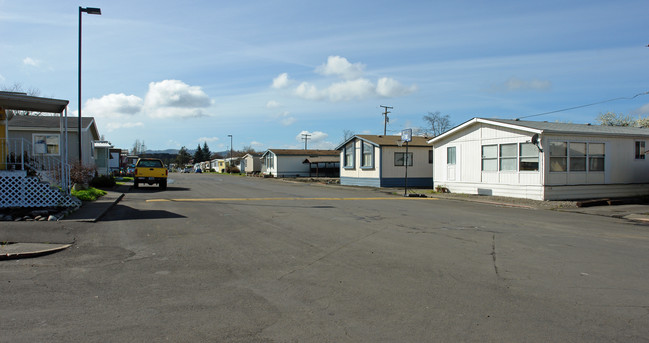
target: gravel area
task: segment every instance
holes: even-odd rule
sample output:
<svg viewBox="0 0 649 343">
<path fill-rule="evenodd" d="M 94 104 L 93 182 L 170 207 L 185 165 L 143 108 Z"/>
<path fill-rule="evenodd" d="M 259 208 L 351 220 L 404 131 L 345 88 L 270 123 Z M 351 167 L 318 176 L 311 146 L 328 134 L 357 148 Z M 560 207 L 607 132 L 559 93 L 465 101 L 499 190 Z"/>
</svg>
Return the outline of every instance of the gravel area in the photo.
<svg viewBox="0 0 649 343">
<path fill-rule="evenodd" d="M 568 208 L 577 208 L 577 201 L 544 201 L 528 199 L 497 196 L 490 196 L 470 194 L 450 193 L 438 193 L 428 190 L 414 190 L 414 193 L 424 194 L 429 197 L 470 201 L 489 203 L 494 203 L 514 206 L 527 207 L 550 210 Z"/>
</svg>

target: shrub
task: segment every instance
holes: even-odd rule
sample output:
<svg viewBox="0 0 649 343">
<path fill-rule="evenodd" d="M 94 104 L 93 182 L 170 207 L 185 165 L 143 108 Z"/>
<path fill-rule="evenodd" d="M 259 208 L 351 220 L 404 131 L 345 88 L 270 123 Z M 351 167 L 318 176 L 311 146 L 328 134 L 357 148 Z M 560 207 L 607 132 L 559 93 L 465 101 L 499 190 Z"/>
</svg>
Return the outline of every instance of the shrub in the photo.
<svg viewBox="0 0 649 343">
<path fill-rule="evenodd" d="M 92 180 L 96 173 L 96 169 L 94 166 L 90 167 L 89 166 L 85 166 L 79 162 L 77 162 L 71 166 L 70 175 L 71 182 L 75 184 L 80 184 L 85 185 L 89 184 L 91 180 Z"/>
<path fill-rule="evenodd" d="M 100 188 L 111 188 L 115 186 L 116 182 L 115 178 L 111 175 L 101 175 L 93 178 L 90 183 L 90 186 Z"/>
</svg>

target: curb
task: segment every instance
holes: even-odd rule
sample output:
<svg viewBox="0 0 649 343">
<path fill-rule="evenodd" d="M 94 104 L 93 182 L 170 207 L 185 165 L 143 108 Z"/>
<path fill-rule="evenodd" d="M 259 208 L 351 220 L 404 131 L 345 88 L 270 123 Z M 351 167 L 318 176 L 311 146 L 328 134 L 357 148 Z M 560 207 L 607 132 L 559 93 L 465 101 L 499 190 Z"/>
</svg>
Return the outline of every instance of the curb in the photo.
<svg viewBox="0 0 649 343">
<path fill-rule="evenodd" d="M 0 260 L 7 260 L 16 259 L 37 257 L 46 255 L 54 253 L 68 248 L 72 246 L 72 244 L 51 244 L 29 243 L 15 243 L 13 248 L 19 248 L 14 250 L 20 250 L 24 249 L 29 251 L 5 252 L 0 252 Z M 45 248 L 50 245 L 52 247 Z M 35 248 L 38 250 L 30 250 Z"/>
<path fill-rule="evenodd" d="M 100 213 L 99 214 L 97 217 L 90 221 L 94 223 L 98 221 L 112 208 L 118 203 L 122 200 L 121 199 L 126 195 L 123 193 L 121 193 L 115 200 Z"/>
</svg>

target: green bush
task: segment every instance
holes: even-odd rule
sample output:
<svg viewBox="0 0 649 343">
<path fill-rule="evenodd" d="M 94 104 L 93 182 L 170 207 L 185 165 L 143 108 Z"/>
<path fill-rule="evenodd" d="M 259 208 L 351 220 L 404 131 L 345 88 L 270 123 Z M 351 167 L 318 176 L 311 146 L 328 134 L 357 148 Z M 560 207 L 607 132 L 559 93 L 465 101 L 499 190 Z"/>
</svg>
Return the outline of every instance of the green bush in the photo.
<svg viewBox="0 0 649 343">
<path fill-rule="evenodd" d="M 90 182 L 90 186 L 94 187 L 103 188 L 111 188 L 115 186 L 116 184 L 115 178 L 111 175 L 101 175 L 99 176 L 95 176 Z"/>
<path fill-rule="evenodd" d="M 77 191 L 73 189 L 72 191 L 72 195 L 83 201 L 93 201 L 102 196 L 106 194 L 107 194 L 107 192 L 99 189 L 93 188 L 92 187 L 86 190 L 79 190 Z"/>
</svg>

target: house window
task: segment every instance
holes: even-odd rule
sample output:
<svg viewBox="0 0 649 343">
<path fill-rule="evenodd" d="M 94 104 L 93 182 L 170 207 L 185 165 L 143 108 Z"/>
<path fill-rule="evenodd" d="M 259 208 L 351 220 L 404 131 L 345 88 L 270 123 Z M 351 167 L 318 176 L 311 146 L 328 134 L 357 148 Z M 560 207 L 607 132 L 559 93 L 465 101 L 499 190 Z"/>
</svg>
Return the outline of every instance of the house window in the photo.
<svg viewBox="0 0 649 343">
<path fill-rule="evenodd" d="M 362 158 L 361 163 L 361 167 L 366 168 L 373 168 L 374 156 L 374 147 L 370 144 L 366 142 L 362 142 L 361 151 Z"/>
<path fill-rule="evenodd" d="M 550 142 L 550 172 L 593 172 L 604 171 L 605 159 L 605 143 L 566 142 Z"/>
<path fill-rule="evenodd" d="M 520 150 L 519 171 L 539 171 L 539 152 L 537 146 L 531 143 L 520 143 Z"/>
<path fill-rule="evenodd" d="M 428 151 L 428 162 L 429 164 L 433 164 L 434 158 L 434 153 L 432 149 Z"/>
<path fill-rule="evenodd" d="M 447 164 L 450 165 L 455 165 L 456 163 L 456 147 L 447 147 Z"/>
<path fill-rule="evenodd" d="M 500 147 L 500 158 L 499 163 L 501 171 L 516 171 L 517 165 L 517 144 L 501 144 Z"/>
<path fill-rule="evenodd" d="M 589 171 L 604 171 L 605 157 L 605 147 L 604 143 L 589 143 L 588 146 Z"/>
<path fill-rule="evenodd" d="M 346 168 L 354 168 L 354 142 L 351 142 L 345 146 L 344 149 L 344 162 L 343 166 Z"/>
<path fill-rule="evenodd" d="M 34 154 L 59 155 L 59 134 L 33 134 L 33 150 Z"/>
<path fill-rule="evenodd" d="M 483 145 L 482 148 L 482 171 L 498 171 L 498 145 Z"/>
<path fill-rule="evenodd" d="M 567 172 L 567 142 L 550 142 L 550 172 Z"/>
<path fill-rule="evenodd" d="M 639 159 L 644 160 L 646 151 L 645 150 L 645 141 L 636 141 L 635 144 L 635 159 Z"/>
<path fill-rule="evenodd" d="M 569 146 L 570 158 L 570 171 L 576 171 L 574 172 L 582 171 L 586 172 L 586 167 L 587 143 L 579 143 L 571 142 Z"/>
<path fill-rule="evenodd" d="M 273 168 L 274 166 L 274 155 L 269 153 L 266 157 L 264 161 L 266 166 L 266 168 Z M 219 168 L 224 168 L 225 164 L 225 162 L 223 161 L 219 161 Z"/>
<path fill-rule="evenodd" d="M 412 166 L 413 164 L 413 153 L 410 152 L 406 154 L 407 153 L 401 152 L 395 152 L 394 155 L 394 165 L 397 166 L 404 166 L 404 157 L 405 157 L 407 161 L 406 161 L 408 166 Z"/>
</svg>

